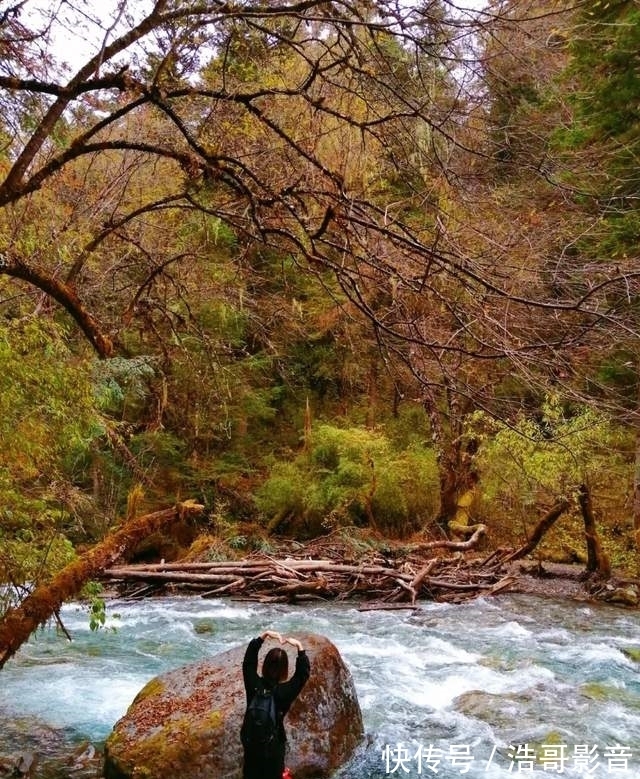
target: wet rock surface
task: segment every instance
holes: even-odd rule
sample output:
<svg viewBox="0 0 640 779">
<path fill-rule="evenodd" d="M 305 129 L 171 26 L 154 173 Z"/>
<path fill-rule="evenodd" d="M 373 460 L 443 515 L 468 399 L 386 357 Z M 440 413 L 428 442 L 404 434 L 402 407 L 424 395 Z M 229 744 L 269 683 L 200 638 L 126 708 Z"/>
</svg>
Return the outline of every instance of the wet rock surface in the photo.
<svg viewBox="0 0 640 779">
<path fill-rule="evenodd" d="M 101 745 L 94 745 L 86 741 L 76 741 L 68 730 L 53 728 L 31 717 L 25 718 L 10 718 L 0 717 L 0 725 L 5 743 L 11 743 L 11 749 L 0 750 L 0 777 L 23 778 L 29 777 L 41 779 L 86 779 L 98 776 L 102 763 Z"/>
</svg>

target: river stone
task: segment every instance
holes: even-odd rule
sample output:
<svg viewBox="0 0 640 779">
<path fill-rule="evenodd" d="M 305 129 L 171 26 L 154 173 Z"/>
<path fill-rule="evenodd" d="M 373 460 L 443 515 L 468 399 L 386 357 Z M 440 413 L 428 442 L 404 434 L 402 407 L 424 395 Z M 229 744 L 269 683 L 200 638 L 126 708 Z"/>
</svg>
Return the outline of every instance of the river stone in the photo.
<svg viewBox="0 0 640 779">
<path fill-rule="evenodd" d="M 639 603 L 639 598 L 638 591 L 633 587 L 618 587 L 606 592 L 603 596 L 603 599 L 610 603 L 633 607 L 637 607 Z"/>
<path fill-rule="evenodd" d="M 246 644 L 156 677 L 139 692 L 122 719 L 117 722 L 105 745 L 104 778 L 111 779 L 241 779 L 242 752 L 239 733 L 246 704 L 241 669 Z M 333 644 L 325 637 L 314 634 L 295 634 L 305 647 L 311 663 L 311 676 L 300 695 L 292 705 L 285 720 L 289 746 L 286 761 L 296 779 L 327 777 L 350 757 L 363 735 L 362 717 L 351 675 Z M 286 643 L 291 673 L 294 669 L 296 650 Z M 268 639 L 260 650 L 259 669 L 266 650 L 279 644 Z"/>
<path fill-rule="evenodd" d="M 507 728 L 522 715 L 522 703 L 527 700 L 527 693 L 504 693 L 498 694 L 480 690 L 470 690 L 456 697 L 453 702 L 455 710 L 466 715 L 486 722 L 494 726 Z"/>
</svg>

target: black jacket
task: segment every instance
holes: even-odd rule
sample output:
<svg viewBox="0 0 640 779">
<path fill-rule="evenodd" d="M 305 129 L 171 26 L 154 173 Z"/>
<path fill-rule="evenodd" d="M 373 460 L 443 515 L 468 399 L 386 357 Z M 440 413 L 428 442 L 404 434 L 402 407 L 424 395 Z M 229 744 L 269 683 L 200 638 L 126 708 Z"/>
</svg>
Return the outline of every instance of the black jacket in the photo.
<svg viewBox="0 0 640 779">
<path fill-rule="evenodd" d="M 290 679 L 275 686 L 274 691 L 278 723 L 279 739 L 283 745 L 286 740 L 286 736 L 283 724 L 283 718 L 309 678 L 310 672 L 310 663 L 305 651 L 301 650 L 297 654 L 294 674 Z M 260 636 L 251 640 L 246 650 L 242 666 L 247 705 L 249 704 L 258 686 L 263 682 L 257 671 L 259 650 L 264 642 Z"/>
</svg>

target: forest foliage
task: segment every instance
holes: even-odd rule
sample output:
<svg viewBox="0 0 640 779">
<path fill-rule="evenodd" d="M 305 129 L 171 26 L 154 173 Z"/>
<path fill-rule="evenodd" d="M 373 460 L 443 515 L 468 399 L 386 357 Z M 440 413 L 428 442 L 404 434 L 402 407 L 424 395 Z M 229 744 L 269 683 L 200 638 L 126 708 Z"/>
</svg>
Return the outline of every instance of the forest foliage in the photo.
<svg viewBox="0 0 640 779">
<path fill-rule="evenodd" d="M 638 320 L 640 17 L 635 2 L 572 4 L 554 0 L 500 1 L 476 13 L 435 0 L 403 7 L 388 2 L 209 5 L 159 0 L 144 9 L 93 10 L 83 21 L 93 45 L 82 64 L 67 64 L 55 36 L 71 34 L 76 5 L 35 13 L 26 1 L 0 12 L 0 579 L 17 584 L 45 579 L 86 546 L 95 544 L 124 517 L 190 497 L 206 505 L 205 517 L 170 541 L 153 539 L 149 548 L 182 555 L 200 532 L 205 537 L 221 528 L 242 547 L 248 525 L 260 539 L 282 533 L 301 538 L 355 525 L 387 538 L 445 533 L 463 496 L 473 495 L 472 516 L 488 524 L 490 544 L 521 543 L 539 514 L 561 495 L 574 502 L 580 485 L 588 485 L 613 563 L 634 570 L 640 535 Z M 553 555 L 582 555 L 583 531 L 572 519 L 550 534 Z"/>
</svg>

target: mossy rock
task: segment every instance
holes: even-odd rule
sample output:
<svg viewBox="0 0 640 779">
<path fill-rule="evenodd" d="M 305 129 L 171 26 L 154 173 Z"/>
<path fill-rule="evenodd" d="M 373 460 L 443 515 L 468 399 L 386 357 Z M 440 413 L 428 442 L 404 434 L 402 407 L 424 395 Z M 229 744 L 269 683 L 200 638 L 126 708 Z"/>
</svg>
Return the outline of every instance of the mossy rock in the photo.
<svg viewBox="0 0 640 779">
<path fill-rule="evenodd" d="M 456 710 L 466 715 L 489 723 L 493 726 L 508 727 L 520 715 L 522 703 L 527 697 L 526 693 L 509 693 L 499 694 L 491 693 L 481 690 L 471 690 L 460 695 L 454 701 L 454 706 Z"/>
<path fill-rule="evenodd" d="M 212 621 L 206 620 L 199 620 L 194 625 L 194 632 L 200 635 L 209 634 L 213 634 L 215 631 L 215 627 Z"/>
<path fill-rule="evenodd" d="M 585 683 L 580 688 L 581 695 L 591 700 L 608 703 L 614 703 L 622 705 L 625 709 L 632 709 L 636 710 L 640 709 L 640 701 L 637 695 L 633 689 L 607 684 L 595 682 Z"/>
<path fill-rule="evenodd" d="M 621 650 L 623 654 L 631 660 L 637 663 L 640 663 L 640 647 L 628 647 Z"/>
</svg>

